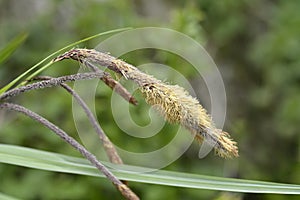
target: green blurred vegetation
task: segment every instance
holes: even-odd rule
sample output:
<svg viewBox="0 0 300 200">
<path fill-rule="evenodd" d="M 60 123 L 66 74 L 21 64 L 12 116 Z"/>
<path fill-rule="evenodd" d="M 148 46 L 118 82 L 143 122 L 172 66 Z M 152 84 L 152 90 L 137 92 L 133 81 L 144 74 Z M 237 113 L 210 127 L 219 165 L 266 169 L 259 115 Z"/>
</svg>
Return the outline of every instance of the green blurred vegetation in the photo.
<svg viewBox="0 0 300 200">
<path fill-rule="evenodd" d="M 202 174 L 300 184 L 299 144 L 300 116 L 300 0 L 283 1 L 268 0 L 238 1 L 230 0 L 216 1 L 204 0 L 183 2 L 167 0 L 159 1 L 123 1 L 119 0 L 105 1 L 51 1 L 41 0 L 10 1 L 0 0 L 0 49 L 4 48 L 9 42 L 21 33 L 28 33 L 27 39 L 0 67 L 0 86 L 2 87 L 44 57 L 68 44 L 97 33 L 118 28 L 154 26 L 171 28 L 186 34 L 204 45 L 217 64 L 225 82 L 227 101 L 227 115 L 225 128 L 238 143 L 241 157 L 231 160 L 224 160 L 211 154 L 202 160 L 197 157 L 199 147 L 195 142 L 182 157 L 165 169 Z M 118 199 L 122 197 L 107 180 L 88 177 L 35 170 L 0 164 L 0 191 L 9 195 L 25 199 Z M 81 156 L 48 130 L 25 117 L 9 112 L 1 112 L 0 119 L 1 126 L 0 135 L 0 142 L 24 146 L 72 155 Z M 71 98 L 62 89 L 53 88 L 40 91 L 35 91 L 19 96 L 15 101 L 45 116 L 68 132 L 74 137 L 78 138 L 73 120 Z M 221 192 L 202 190 L 185 189 L 153 185 L 130 183 L 134 191 L 144 199 L 232 199 L 292 199 L 296 196 L 251 194 L 227 195 Z M 146 143 L 138 139 L 133 139 L 122 132 L 114 122 L 109 106 L 99 106 L 97 112 L 101 119 L 102 126 L 114 143 L 128 149 L 139 152 L 154 149 L 168 142 L 172 136 L 159 134 Z M 182 60 L 173 55 L 158 51 L 144 50 L 130 53 L 124 56 L 127 61 L 136 65 L 149 62 L 161 62 L 172 66 L 191 79 L 193 74 L 188 67 L 182 67 Z M 79 66 L 75 62 L 67 61 L 59 63 L 47 70 L 44 74 L 58 76 L 77 72 Z M 110 89 L 100 83 L 101 90 L 96 99 L 98 105 L 110 105 Z M 133 119 L 141 119 L 140 124 L 148 123 L 147 112 L 148 106 L 141 102 L 139 107 L 130 111 L 138 116 Z M 100 40 L 92 40 L 80 46 L 93 48 Z M 170 130 L 176 128 L 173 124 L 164 128 Z"/>
</svg>

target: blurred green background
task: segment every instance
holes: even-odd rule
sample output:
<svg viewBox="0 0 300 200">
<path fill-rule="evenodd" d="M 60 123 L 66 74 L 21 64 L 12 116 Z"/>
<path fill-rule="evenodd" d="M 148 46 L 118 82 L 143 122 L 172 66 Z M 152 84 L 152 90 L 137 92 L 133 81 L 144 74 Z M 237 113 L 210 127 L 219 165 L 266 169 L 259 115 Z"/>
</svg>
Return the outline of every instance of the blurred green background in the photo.
<svg viewBox="0 0 300 200">
<path fill-rule="evenodd" d="M 49 54 L 73 42 L 98 33 L 118 28 L 155 26 L 170 28 L 186 34 L 201 43 L 214 59 L 223 77 L 226 89 L 227 101 L 227 115 L 224 129 L 229 132 L 238 143 L 240 158 L 225 161 L 211 153 L 203 159 L 198 158 L 199 145 L 195 143 L 180 158 L 164 169 L 191 173 L 300 184 L 299 150 L 300 110 L 300 0 L 264 0 L 242 1 L 228 0 L 219 1 L 201 0 L 197 1 L 145 0 L 96 0 L 91 1 L 69 0 L 60 1 L 34 0 L 0 0 L 0 48 L 4 47 L 13 38 L 22 33 L 27 33 L 28 37 L 23 45 L 5 62 L 0 67 L 0 86 L 4 85 Z M 105 179 L 59 173 L 55 173 L 0 164 L 0 192 L 24 199 L 117 199 L 122 198 L 114 187 Z M 13 113 L 0 111 L 0 142 L 29 147 L 77 156 L 81 156 L 48 130 L 25 117 Z M 64 129 L 74 137 L 78 139 L 72 116 L 72 100 L 62 89 L 53 88 L 34 92 L 19 96 L 13 100 L 30 108 L 46 117 Z M 133 190 L 143 199 L 296 199 L 296 196 L 261 194 L 226 194 L 222 192 L 179 188 L 135 183 L 129 183 Z M 101 122 L 104 129 L 113 142 L 135 150 L 139 152 L 152 149 L 154 144 L 160 146 L 170 140 L 170 135 L 164 134 L 147 143 L 129 139 L 117 126 L 113 120 L 109 106 L 99 106 L 98 116 L 105 116 Z M 182 60 L 175 56 L 160 52 L 146 50 L 129 53 L 125 60 L 136 65 L 149 62 L 161 62 L 174 67 L 192 81 L 194 76 L 189 67 L 182 67 Z M 58 76 L 77 72 L 79 64 L 69 61 L 56 64 L 47 70 L 43 74 Z M 146 125 L 149 120 L 147 112 L 149 107 L 140 101 L 140 107 L 132 109 L 133 118 Z M 101 90 L 96 99 L 98 105 L 110 105 L 110 89 L 101 84 Z M 83 44 L 81 47 L 93 48 L 101 39 L 96 39 Z M 166 133 L 175 127 L 170 125 L 166 127 Z M 199 97 L 200 101 L 204 101 L 209 97 Z"/>
</svg>

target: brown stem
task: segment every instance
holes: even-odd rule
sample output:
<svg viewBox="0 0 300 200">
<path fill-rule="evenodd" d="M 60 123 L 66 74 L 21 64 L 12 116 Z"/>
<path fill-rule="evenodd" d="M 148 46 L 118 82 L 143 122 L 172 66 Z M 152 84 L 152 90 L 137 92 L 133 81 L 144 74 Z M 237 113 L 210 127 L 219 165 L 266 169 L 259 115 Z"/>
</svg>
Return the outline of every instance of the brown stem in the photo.
<svg viewBox="0 0 300 200">
<path fill-rule="evenodd" d="M 79 73 L 77 74 L 64 76 L 56 78 L 53 78 L 49 80 L 46 80 L 35 83 L 30 84 L 16 88 L 10 90 L 0 95 L 0 100 L 6 100 L 18 95 L 24 92 L 31 91 L 29 90 L 42 89 L 48 87 L 52 87 L 60 85 L 61 83 L 74 81 L 79 80 L 87 80 L 92 79 L 99 78 L 103 77 L 103 73 Z"/>
<path fill-rule="evenodd" d="M 111 77 L 109 73 L 104 72 L 105 76 L 101 77 L 100 79 L 107 85 L 112 89 L 114 90 L 121 96 L 126 100 L 134 105 L 137 105 L 138 102 L 137 101 L 122 85 Z M 83 63 L 93 71 L 97 73 L 101 73 L 101 70 L 97 67 L 92 64 L 93 63 L 85 62 L 87 63 Z"/>
<path fill-rule="evenodd" d="M 58 127 L 46 119 L 34 112 L 22 106 L 16 104 L 8 103 L 2 103 L 0 106 L 1 109 L 6 109 L 11 110 L 22 113 L 23 114 L 40 123 L 51 130 L 62 139 L 73 147 L 78 151 L 87 159 L 101 172 L 112 182 L 125 198 L 131 200 L 136 200 L 140 198 L 128 187 L 128 186 L 123 183 L 108 170 L 102 163 L 98 161 L 96 157 L 86 149 L 73 138 L 68 135 L 68 134 Z"/>
<path fill-rule="evenodd" d="M 64 83 L 59 84 L 68 92 L 74 97 L 77 102 L 83 109 L 92 125 L 99 137 L 103 144 L 106 153 L 110 161 L 111 162 L 115 164 L 123 164 L 122 160 L 118 154 L 114 146 L 104 132 L 97 121 L 96 117 L 95 117 L 82 98 L 70 87 L 66 84 Z M 45 76 L 39 76 L 34 78 L 34 80 L 51 80 L 52 78 L 53 77 Z"/>
</svg>

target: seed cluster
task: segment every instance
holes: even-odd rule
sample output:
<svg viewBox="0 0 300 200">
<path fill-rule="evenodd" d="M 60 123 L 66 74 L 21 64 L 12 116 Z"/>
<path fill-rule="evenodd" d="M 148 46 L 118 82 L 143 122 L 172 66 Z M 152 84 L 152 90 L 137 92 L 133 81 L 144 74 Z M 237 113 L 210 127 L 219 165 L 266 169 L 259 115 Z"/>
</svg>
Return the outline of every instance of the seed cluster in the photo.
<svg viewBox="0 0 300 200">
<path fill-rule="evenodd" d="M 141 71 L 137 68 L 125 62 L 110 55 L 89 49 L 74 49 L 56 58 L 55 61 L 71 58 L 84 64 L 87 63 L 94 63 L 98 65 L 104 66 L 120 74 L 127 79 L 134 81 L 138 85 L 140 90 L 144 96 L 147 103 L 151 105 L 156 105 L 159 109 L 167 121 L 171 123 L 178 123 L 183 126 L 191 132 L 199 142 L 205 141 L 209 144 L 214 147 L 216 153 L 220 156 L 226 158 L 238 156 L 238 149 L 235 142 L 230 138 L 228 133 L 216 128 L 210 116 L 207 112 L 195 98 L 188 94 L 188 92 L 183 88 L 177 85 L 170 85 L 156 78 Z"/>
</svg>

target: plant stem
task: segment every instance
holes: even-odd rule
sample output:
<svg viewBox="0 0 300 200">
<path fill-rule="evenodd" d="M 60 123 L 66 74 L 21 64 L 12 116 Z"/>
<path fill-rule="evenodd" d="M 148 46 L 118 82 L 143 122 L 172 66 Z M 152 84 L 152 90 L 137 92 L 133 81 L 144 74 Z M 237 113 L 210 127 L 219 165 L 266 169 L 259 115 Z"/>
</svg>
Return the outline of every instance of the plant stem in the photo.
<svg viewBox="0 0 300 200">
<path fill-rule="evenodd" d="M 135 200 L 140 198 L 128 187 L 128 186 L 123 183 L 108 170 L 102 163 L 97 160 L 96 156 L 91 153 L 80 144 L 73 138 L 68 135 L 68 134 L 58 127 L 46 119 L 34 112 L 22 106 L 16 104 L 8 103 L 2 103 L 0 106 L 1 109 L 6 109 L 11 110 L 22 113 L 23 114 L 40 123 L 51 130 L 62 139 L 73 147 L 78 151 L 87 159 L 114 184 L 116 187 L 126 199 Z"/>
<path fill-rule="evenodd" d="M 6 100 L 10 98 L 18 95 L 21 93 L 32 90 L 38 89 L 42 89 L 46 87 L 51 87 L 60 85 L 61 83 L 74 81 L 79 80 L 86 80 L 98 78 L 100 79 L 111 88 L 117 90 L 115 91 L 126 100 L 135 105 L 137 105 L 137 102 L 135 98 L 119 83 L 112 78 L 109 74 L 110 73 L 103 72 L 99 70 L 100 71 L 89 73 L 79 73 L 71 75 L 64 76 L 56 78 L 53 78 L 24 86 L 12 89 L 0 95 L 0 100 Z"/>
<path fill-rule="evenodd" d="M 31 91 L 29 90 L 42 89 L 48 87 L 52 87 L 60 85 L 61 83 L 79 80 L 87 80 L 97 78 L 99 78 L 103 76 L 103 73 L 79 73 L 77 74 L 59 77 L 57 78 L 53 78 L 49 80 L 46 80 L 30 84 L 17 88 L 12 89 L 0 95 L 0 100 L 6 100 L 18 95 L 24 92 Z"/>
<path fill-rule="evenodd" d="M 134 105 L 137 105 L 138 102 L 137 101 L 122 85 L 111 77 L 109 73 L 104 72 L 106 75 L 100 78 L 102 81 L 112 89 L 114 90 L 121 96 L 126 100 Z M 88 62 L 84 63 L 84 64 L 94 72 L 97 73 L 101 73 L 102 71 L 96 66 L 91 63 Z"/>
<path fill-rule="evenodd" d="M 114 146 L 104 132 L 98 122 L 96 118 L 87 105 L 84 101 L 71 87 L 64 83 L 61 83 L 60 86 L 62 87 L 69 93 L 74 97 L 77 102 L 83 109 L 87 116 L 89 120 L 99 137 L 103 144 L 106 153 L 110 161 L 111 162 L 115 164 L 123 164 L 122 160 L 118 154 Z M 52 78 L 53 77 L 45 76 L 40 76 L 33 78 L 36 80 L 51 80 Z"/>
</svg>

